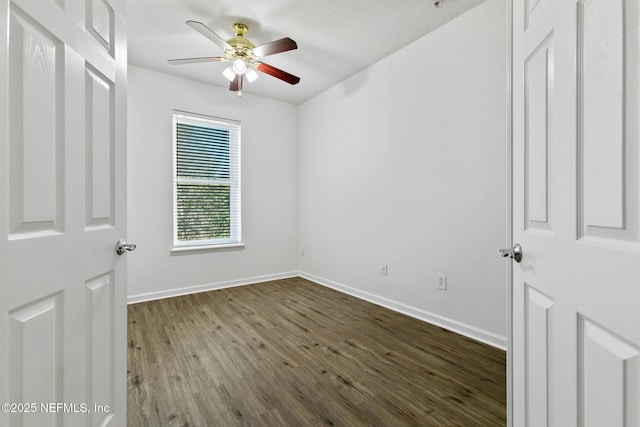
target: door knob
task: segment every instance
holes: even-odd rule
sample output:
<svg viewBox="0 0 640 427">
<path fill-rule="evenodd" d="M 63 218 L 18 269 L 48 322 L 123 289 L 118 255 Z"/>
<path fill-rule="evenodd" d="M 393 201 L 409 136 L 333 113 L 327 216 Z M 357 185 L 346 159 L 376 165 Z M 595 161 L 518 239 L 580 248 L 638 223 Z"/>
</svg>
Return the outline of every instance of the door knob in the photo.
<svg viewBox="0 0 640 427">
<path fill-rule="evenodd" d="M 499 254 L 503 257 L 509 257 L 513 259 L 518 263 L 521 262 L 523 254 L 522 248 L 520 244 L 516 243 L 515 242 L 512 249 L 501 249 L 499 250 Z"/>
<path fill-rule="evenodd" d="M 136 249 L 136 245 L 134 244 L 127 244 L 125 240 L 123 239 L 119 239 L 116 245 L 116 252 L 118 255 L 122 255 L 127 251 L 132 251 Z"/>
</svg>

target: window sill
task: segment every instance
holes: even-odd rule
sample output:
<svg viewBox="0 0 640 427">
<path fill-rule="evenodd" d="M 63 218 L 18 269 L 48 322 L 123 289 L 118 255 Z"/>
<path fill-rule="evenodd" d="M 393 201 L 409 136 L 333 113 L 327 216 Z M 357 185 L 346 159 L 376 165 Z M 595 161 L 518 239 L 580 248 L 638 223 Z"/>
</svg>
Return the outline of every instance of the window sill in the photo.
<svg viewBox="0 0 640 427">
<path fill-rule="evenodd" d="M 170 255 L 184 255 L 198 253 L 224 251 L 242 250 L 245 246 L 244 243 L 228 243 L 230 244 L 208 245 L 181 246 L 173 247 L 170 251 Z"/>
</svg>

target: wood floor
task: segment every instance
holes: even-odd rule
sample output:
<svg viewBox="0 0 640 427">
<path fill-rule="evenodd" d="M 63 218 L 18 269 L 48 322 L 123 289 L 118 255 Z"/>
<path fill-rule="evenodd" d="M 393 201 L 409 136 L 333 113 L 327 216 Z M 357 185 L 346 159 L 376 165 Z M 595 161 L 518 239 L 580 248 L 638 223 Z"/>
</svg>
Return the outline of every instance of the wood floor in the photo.
<svg viewBox="0 0 640 427">
<path fill-rule="evenodd" d="M 128 309 L 128 426 L 368 426 L 506 426 L 506 381 L 504 352 L 445 330 L 299 278 L 294 278 L 132 305 Z"/>
</svg>

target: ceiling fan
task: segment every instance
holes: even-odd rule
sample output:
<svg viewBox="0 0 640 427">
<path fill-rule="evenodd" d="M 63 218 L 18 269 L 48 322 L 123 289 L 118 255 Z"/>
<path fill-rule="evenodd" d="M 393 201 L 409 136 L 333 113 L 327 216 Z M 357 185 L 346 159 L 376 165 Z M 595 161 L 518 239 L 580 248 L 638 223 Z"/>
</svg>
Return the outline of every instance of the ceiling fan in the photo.
<svg viewBox="0 0 640 427">
<path fill-rule="evenodd" d="M 300 78 L 263 62 L 260 59 L 266 56 L 297 49 L 297 42 L 287 37 L 257 46 L 244 36 L 248 30 L 248 26 L 242 23 L 234 23 L 233 28 L 236 36 L 225 41 L 212 30 L 201 22 L 189 20 L 185 23 L 223 49 L 225 56 L 175 59 L 168 60 L 168 64 L 177 65 L 207 62 L 233 62 L 230 66 L 223 71 L 223 75 L 230 81 L 230 90 L 236 92 L 241 96 L 243 83 L 245 79 L 250 83 L 259 77 L 256 70 L 270 75 L 293 85 L 299 82 Z"/>
</svg>

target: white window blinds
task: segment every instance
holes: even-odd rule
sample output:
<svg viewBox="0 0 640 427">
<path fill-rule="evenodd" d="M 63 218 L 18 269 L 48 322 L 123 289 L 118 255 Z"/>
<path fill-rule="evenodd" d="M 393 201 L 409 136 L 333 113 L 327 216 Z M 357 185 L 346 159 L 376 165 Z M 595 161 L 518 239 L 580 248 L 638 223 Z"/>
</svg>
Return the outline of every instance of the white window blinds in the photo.
<svg viewBox="0 0 640 427">
<path fill-rule="evenodd" d="M 235 244 L 241 242 L 240 171 L 240 124 L 234 121 L 180 112 L 175 112 L 173 116 L 174 138 L 174 247 Z"/>
</svg>

